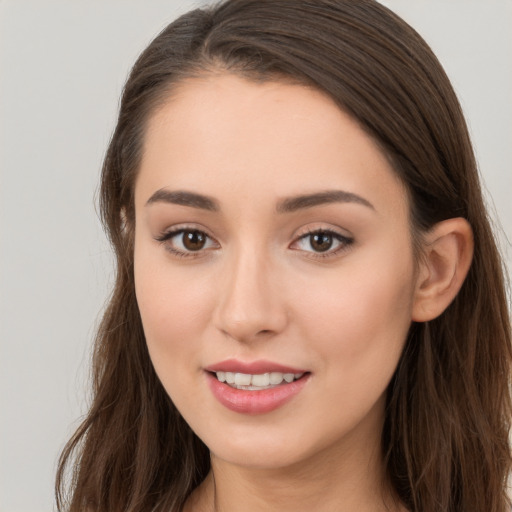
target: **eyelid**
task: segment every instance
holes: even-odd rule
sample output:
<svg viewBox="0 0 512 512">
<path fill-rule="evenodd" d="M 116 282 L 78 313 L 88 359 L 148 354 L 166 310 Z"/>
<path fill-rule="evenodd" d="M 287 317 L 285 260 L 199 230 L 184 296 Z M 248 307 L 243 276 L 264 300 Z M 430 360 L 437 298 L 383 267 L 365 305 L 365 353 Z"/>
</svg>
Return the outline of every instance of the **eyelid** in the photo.
<svg viewBox="0 0 512 512">
<path fill-rule="evenodd" d="M 164 241 L 167 239 L 180 232 L 187 231 L 197 231 L 205 234 L 211 239 L 216 241 L 214 237 L 210 234 L 209 230 L 201 226 L 192 224 L 180 224 L 174 225 L 165 229 L 158 235 L 154 237 L 155 240 L 160 241 Z"/>
<path fill-rule="evenodd" d="M 187 224 L 180 224 L 171 227 L 165 230 L 159 235 L 154 237 L 155 240 L 164 246 L 166 250 L 176 257 L 193 259 L 206 256 L 211 249 L 212 248 L 205 248 L 195 251 L 186 251 L 170 246 L 169 241 L 173 238 L 187 231 L 202 233 L 210 240 L 219 246 L 220 245 L 213 236 L 212 237 L 205 228 Z"/>
<path fill-rule="evenodd" d="M 338 256 L 339 253 L 347 251 L 354 242 L 354 238 L 352 236 L 343 234 L 335 228 L 318 226 L 314 228 L 309 227 L 301 234 L 296 237 L 292 243 L 293 245 L 306 238 L 315 234 L 321 233 L 330 235 L 341 244 L 339 247 L 333 250 L 330 248 L 325 251 L 313 251 L 315 250 L 307 251 L 301 250 L 301 252 L 307 253 L 309 258 L 316 259 L 321 259 Z"/>
</svg>

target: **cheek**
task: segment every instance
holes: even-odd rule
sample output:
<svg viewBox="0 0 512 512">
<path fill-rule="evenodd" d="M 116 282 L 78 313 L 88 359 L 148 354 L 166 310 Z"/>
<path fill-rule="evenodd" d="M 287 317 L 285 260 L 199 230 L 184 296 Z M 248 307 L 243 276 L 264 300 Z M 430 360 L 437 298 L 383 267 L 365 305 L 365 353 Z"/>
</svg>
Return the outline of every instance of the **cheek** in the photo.
<svg viewBox="0 0 512 512">
<path fill-rule="evenodd" d="M 301 303 L 302 330 L 309 343 L 309 357 L 315 363 L 318 379 L 327 391 L 318 402 L 318 416 L 327 407 L 331 412 L 330 434 L 335 438 L 340 431 L 348 432 L 364 418 L 382 418 L 383 396 L 398 364 L 410 325 L 413 293 L 413 266 L 407 258 L 398 262 L 391 257 L 388 261 L 381 258 L 378 265 L 360 259 L 357 265 L 346 265 L 335 279 L 333 275 L 320 286 L 315 286 L 316 293 L 309 293 L 307 299 Z M 376 416 L 371 415 L 369 411 L 374 411 Z"/>
<path fill-rule="evenodd" d="M 172 272 L 168 265 L 162 267 L 154 266 L 136 267 L 135 272 L 136 293 L 149 355 L 156 373 L 164 388 L 180 411 L 187 411 L 190 403 L 201 404 L 205 397 L 196 391 L 195 380 L 201 372 L 200 356 L 204 349 L 202 342 L 205 338 L 203 333 L 207 326 L 205 320 L 211 316 L 205 311 L 211 300 L 208 286 L 201 280 L 183 279 L 183 273 Z"/>
<path fill-rule="evenodd" d="M 332 357 L 347 375 L 359 371 L 370 374 L 382 371 L 386 374 L 394 370 L 402 349 L 411 321 L 414 285 L 412 258 L 398 257 L 394 253 L 388 256 L 366 262 L 363 257 L 353 264 L 348 264 L 336 275 L 331 274 L 328 279 L 307 295 L 307 299 L 302 302 L 301 309 L 309 339 L 316 339 L 315 351 L 322 353 L 325 358 Z"/>
<path fill-rule="evenodd" d="M 213 287 L 208 285 L 207 276 L 198 276 L 197 269 L 178 269 L 169 263 L 164 256 L 154 257 L 151 252 L 141 249 L 135 252 L 135 289 L 148 349 L 157 373 L 165 379 L 174 372 L 181 372 L 186 366 L 182 362 L 192 363 L 200 348 L 200 340 L 205 338 L 201 335 L 207 327 L 207 322 L 214 298 Z M 165 376 L 161 374 L 165 369 Z M 153 253 L 159 253 L 153 249 Z"/>
</svg>

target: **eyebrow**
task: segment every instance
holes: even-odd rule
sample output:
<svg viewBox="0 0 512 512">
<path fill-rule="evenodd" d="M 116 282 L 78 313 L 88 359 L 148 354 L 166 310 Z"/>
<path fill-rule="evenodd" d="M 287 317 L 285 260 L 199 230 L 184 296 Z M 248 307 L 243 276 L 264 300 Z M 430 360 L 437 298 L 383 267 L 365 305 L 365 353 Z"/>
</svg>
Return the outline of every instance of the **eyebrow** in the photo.
<svg viewBox="0 0 512 512">
<path fill-rule="evenodd" d="M 291 213 L 300 210 L 331 203 L 354 203 L 362 205 L 374 210 L 376 209 L 369 201 L 358 195 L 350 192 L 339 190 L 328 190 L 309 194 L 306 194 L 285 198 L 279 201 L 276 207 L 276 213 Z M 172 191 L 165 189 L 160 189 L 151 196 L 146 203 L 146 206 L 154 203 L 161 202 L 191 207 L 205 210 L 213 212 L 220 212 L 220 206 L 217 200 L 208 196 L 192 192 L 180 190 L 178 191 Z"/>
<path fill-rule="evenodd" d="M 369 208 L 375 210 L 374 206 L 369 201 L 358 195 L 350 192 L 339 190 L 328 190 L 310 194 L 306 194 L 293 197 L 285 198 L 279 202 L 276 209 L 278 213 L 288 213 L 303 209 L 331 203 L 353 203 L 360 204 Z"/>
<path fill-rule="evenodd" d="M 164 189 L 159 189 L 146 201 L 146 206 L 157 202 L 161 202 L 186 206 L 216 212 L 220 211 L 219 203 L 213 198 L 201 194 L 185 191 L 171 191 Z"/>
</svg>

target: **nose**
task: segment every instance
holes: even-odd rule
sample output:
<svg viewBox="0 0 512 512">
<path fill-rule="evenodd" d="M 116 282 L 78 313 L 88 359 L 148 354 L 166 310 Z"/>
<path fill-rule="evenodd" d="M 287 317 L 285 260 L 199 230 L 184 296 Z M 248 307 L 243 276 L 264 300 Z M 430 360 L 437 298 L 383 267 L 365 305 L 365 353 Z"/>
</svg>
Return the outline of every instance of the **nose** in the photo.
<svg viewBox="0 0 512 512">
<path fill-rule="evenodd" d="M 225 267 L 219 275 L 219 294 L 214 315 L 214 321 L 218 329 L 226 335 L 242 343 L 252 342 L 258 339 L 268 338 L 283 331 L 288 321 L 286 308 L 282 296 L 282 282 L 278 277 L 279 270 L 273 266 L 269 258 L 253 251 L 244 251 L 243 254 L 235 255 L 229 260 L 225 262 Z"/>
</svg>

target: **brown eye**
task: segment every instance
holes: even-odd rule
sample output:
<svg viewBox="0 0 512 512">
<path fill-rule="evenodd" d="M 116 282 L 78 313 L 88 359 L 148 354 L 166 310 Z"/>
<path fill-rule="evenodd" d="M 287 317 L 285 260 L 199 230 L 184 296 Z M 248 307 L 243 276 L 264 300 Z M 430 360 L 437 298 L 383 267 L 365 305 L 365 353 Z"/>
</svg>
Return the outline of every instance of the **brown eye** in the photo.
<svg viewBox="0 0 512 512">
<path fill-rule="evenodd" d="M 354 239 L 343 235 L 335 231 L 326 229 L 319 229 L 303 235 L 293 244 L 295 248 L 307 253 L 309 253 L 310 257 L 323 258 L 334 256 L 349 248 L 353 243 Z"/>
<path fill-rule="evenodd" d="M 192 257 L 198 257 L 207 253 L 210 249 L 219 248 L 218 244 L 207 234 L 200 230 L 183 228 L 164 233 L 160 236 L 154 239 L 164 245 L 165 249 L 173 255 L 181 258 Z"/>
<path fill-rule="evenodd" d="M 329 233 L 320 231 L 310 235 L 310 244 L 312 249 L 318 252 L 323 252 L 328 250 L 332 247 L 333 241 L 333 236 Z"/>
<path fill-rule="evenodd" d="M 182 241 L 183 245 L 187 250 L 192 251 L 197 251 L 203 249 L 206 243 L 207 237 L 204 233 L 196 230 L 184 230 L 182 236 Z"/>
</svg>

